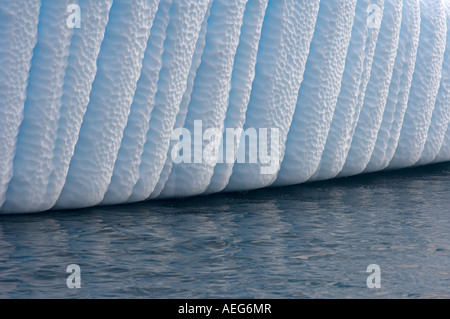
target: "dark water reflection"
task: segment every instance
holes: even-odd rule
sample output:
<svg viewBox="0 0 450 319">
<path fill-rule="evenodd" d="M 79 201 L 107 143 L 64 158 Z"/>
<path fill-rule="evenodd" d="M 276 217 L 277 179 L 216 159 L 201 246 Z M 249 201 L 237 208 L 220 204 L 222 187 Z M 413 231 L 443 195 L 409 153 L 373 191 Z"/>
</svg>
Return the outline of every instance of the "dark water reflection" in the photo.
<svg viewBox="0 0 450 319">
<path fill-rule="evenodd" d="M 226 194 L 175 201 L 162 201 L 125 206 L 105 207 L 76 211 L 0 217 L 0 298 L 96 298 L 100 297 L 165 298 L 312 298 L 433 297 L 450 297 L 450 163 L 428 167 L 276 189 L 269 189 L 241 194 Z M 68 289 L 66 285 L 66 266 L 73 263 L 81 267 L 82 289 Z M 368 264 L 378 264 L 381 268 L 381 289 L 369 289 L 366 285 Z"/>
</svg>

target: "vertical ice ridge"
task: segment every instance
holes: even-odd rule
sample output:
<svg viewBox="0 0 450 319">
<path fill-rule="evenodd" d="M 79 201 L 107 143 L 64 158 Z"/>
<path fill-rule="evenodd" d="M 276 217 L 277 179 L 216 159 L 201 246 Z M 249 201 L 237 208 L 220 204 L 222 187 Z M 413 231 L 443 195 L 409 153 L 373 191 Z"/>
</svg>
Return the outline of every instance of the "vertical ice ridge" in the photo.
<svg viewBox="0 0 450 319">
<path fill-rule="evenodd" d="M 193 55 L 200 30 L 208 5 L 208 0 L 190 0 L 181 2 L 177 1 L 173 3 L 171 10 L 171 19 L 167 31 L 167 36 L 163 58 L 163 68 L 160 73 L 158 88 L 155 99 L 155 107 L 153 111 L 139 169 L 139 178 L 128 201 L 138 201 L 147 199 L 154 189 L 165 163 L 173 128 L 185 90 Z"/>
<path fill-rule="evenodd" d="M 339 176 L 343 176 L 354 175 L 360 173 L 364 170 L 370 159 L 375 145 L 379 129 L 383 118 L 383 114 L 387 99 L 394 68 L 394 64 L 398 46 L 402 17 L 402 0 L 386 0 L 384 4 L 384 12 L 377 43 L 369 82 L 366 90 L 364 103 L 358 118 L 358 122 L 352 140 L 351 146 L 347 156 L 346 162 Z"/>
<path fill-rule="evenodd" d="M 22 212 L 35 211 L 41 211 L 49 208 L 41 202 L 46 194 L 46 190 L 53 165 L 53 151 L 56 139 L 57 127 L 66 67 L 72 30 L 66 25 L 67 15 L 66 11 L 70 0 L 62 1 L 43 1 L 40 11 L 36 45 L 34 49 L 24 107 L 24 116 L 18 133 L 16 153 L 13 161 L 14 169 L 14 174 L 9 184 L 3 209 L 7 211 L 18 211 Z"/>
<path fill-rule="evenodd" d="M 420 31 L 420 5 L 419 0 L 403 0 L 403 9 L 402 24 L 399 43 L 395 65 L 382 122 L 371 158 L 364 172 L 371 172 L 383 169 L 388 165 L 395 151 L 408 101 L 417 54 Z"/>
<path fill-rule="evenodd" d="M 88 206 L 95 205 L 101 202 L 110 182 L 115 162 L 122 138 L 124 128 L 126 124 L 140 71 L 144 53 L 152 24 L 159 1 L 136 0 L 131 2 L 124 0 L 117 0 L 113 2 L 97 62 L 98 70 L 92 86 L 89 103 L 84 117 L 74 155 L 71 160 L 65 186 L 56 204 L 56 208 L 70 208 L 79 206 L 79 199 L 83 197 L 83 203 Z"/>
<path fill-rule="evenodd" d="M 234 57 L 237 49 L 243 18 L 246 0 L 215 0 L 212 5 L 209 19 L 205 46 L 202 57 L 202 61 L 197 72 L 184 127 L 193 135 L 195 121 L 202 121 L 203 129 L 216 128 L 222 131 L 227 107 L 228 105 Z M 160 196 L 172 196 L 176 194 L 184 196 L 199 194 L 206 190 L 214 170 L 214 164 L 206 163 L 204 157 L 201 163 L 180 163 L 173 167 L 168 180 Z"/>
<path fill-rule="evenodd" d="M 130 108 L 130 113 L 127 124 L 124 131 L 121 144 L 115 164 L 112 178 L 108 189 L 102 202 L 103 204 L 124 202 L 128 199 L 139 177 L 139 168 L 148 130 L 152 112 L 155 106 L 155 97 L 158 87 L 158 80 L 163 64 L 164 44 L 166 37 L 170 16 L 169 12 L 172 4 L 171 0 L 160 1 L 150 33 L 142 65 L 141 73 L 138 81 L 133 101 Z"/>
<path fill-rule="evenodd" d="M 245 114 L 250 97 L 252 84 L 255 74 L 255 70 L 256 60 L 264 16 L 267 6 L 269 0 L 249 0 L 245 9 L 244 20 L 241 31 L 240 40 L 235 57 L 232 77 L 231 82 L 231 89 L 229 95 L 229 103 L 224 124 L 224 129 L 242 129 L 245 119 Z M 229 163 L 224 158 L 223 163 L 218 163 L 215 167 L 211 182 L 206 192 L 211 193 L 220 191 L 224 189 L 228 183 L 236 157 L 235 155 L 233 163 Z M 237 141 L 239 144 L 239 136 L 236 136 Z M 222 141 L 225 141 L 225 132 Z"/>
<path fill-rule="evenodd" d="M 340 90 L 353 23 L 355 15 L 356 1 L 339 1 L 327 0 L 321 2 L 316 27 L 310 48 L 309 54 L 303 79 L 298 95 L 297 104 L 286 143 L 285 154 L 277 179 L 274 186 L 304 182 L 310 178 L 317 169 L 325 144 Z"/>
<path fill-rule="evenodd" d="M 97 70 L 96 63 L 108 19 L 108 15 L 112 4 L 112 0 L 98 1 L 80 0 L 79 4 L 82 15 L 81 28 L 75 28 L 71 41 L 68 63 L 64 80 L 63 93 L 53 160 L 53 169 L 49 179 L 46 195 L 41 200 L 43 208 L 48 209 L 55 204 L 63 188 L 80 130 L 81 125 L 89 100 L 90 93 Z"/>
<path fill-rule="evenodd" d="M 23 117 L 24 104 L 26 99 L 26 92 L 32 56 L 37 40 L 37 30 L 40 8 L 41 4 L 40 0 L 18 0 L 14 1 L 1 1 L 0 4 L 0 209 L 4 203 L 7 188 L 10 181 L 13 176 L 13 161 L 15 154 L 17 137 Z"/>
<path fill-rule="evenodd" d="M 336 176 L 341 170 L 344 164 L 351 145 L 351 141 L 356 127 L 360 111 L 362 107 L 364 100 L 366 88 L 369 81 L 376 45 L 379 33 L 379 28 L 369 28 L 368 23 L 369 16 L 367 10 L 372 3 L 379 6 L 381 13 L 384 7 L 384 0 L 380 0 L 376 2 L 369 0 L 358 0 L 352 34 L 347 52 L 346 63 L 339 95 L 324 150 L 317 170 L 310 180 L 318 180 L 332 178 Z"/>
<path fill-rule="evenodd" d="M 434 161 L 434 163 L 444 162 L 446 161 L 450 161 L 450 124 L 449 124 L 446 132 L 442 146 L 437 156 Z"/>
<path fill-rule="evenodd" d="M 201 59 L 205 44 L 207 29 L 207 23 L 210 15 L 210 11 L 213 0 L 209 0 L 208 5 L 201 27 L 195 48 L 186 84 L 186 89 L 183 95 L 182 99 L 173 129 L 175 130 L 184 126 L 185 121 L 192 92 L 197 71 L 201 63 Z M 153 192 L 152 191 L 150 198 L 158 197 L 165 185 L 171 172 L 173 163 L 170 155 L 173 147 L 176 142 L 171 140 L 166 157 L 166 161 Z"/>
<path fill-rule="evenodd" d="M 434 161 L 435 162 L 442 162 L 450 160 L 450 121 L 447 126 L 447 130 L 440 150 Z M 441 86 L 445 86 L 446 89 L 442 88 L 443 92 L 448 92 L 450 84 L 448 79 L 450 76 L 450 66 L 443 65 L 442 73 L 442 77 L 441 81 L 445 81 L 446 82 L 441 82 Z M 447 17 L 447 46 L 445 63 L 448 63 L 448 58 L 450 55 L 450 51 L 448 48 L 449 43 L 450 43 L 448 39 L 450 31 L 450 1 L 446 1 Z M 447 107 L 450 107 L 450 97 L 446 98 L 442 95 L 445 99 Z"/>
<path fill-rule="evenodd" d="M 415 69 L 414 73 L 407 107 L 403 123 L 397 148 L 393 158 L 389 165 L 390 169 L 410 166 L 416 164 L 419 160 L 425 146 L 428 131 L 440 84 L 442 67 L 447 33 L 445 8 L 442 0 L 426 0 L 421 2 L 421 29 Z"/>
<path fill-rule="evenodd" d="M 436 100 L 435 108 L 432 117 L 431 124 L 428 131 L 427 140 L 421 158 L 417 164 L 424 165 L 433 162 L 436 158 L 442 148 L 449 123 L 450 117 L 450 2 L 446 2 L 447 24 L 446 49 L 445 50 L 444 59 L 441 70 L 442 70 L 442 74 L 439 91 Z"/>
<path fill-rule="evenodd" d="M 319 1 L 304 0 L 300 1 L 287 0 L 285 1 L 269 1 L 268 9 L 264 20 L 257 60 L 255 75 L 250 99 L 246 114 L 244 129 L 250 128 L 258 130 L 260 128 L 279 129 L 280 141 L 280 161 L 283 157 L 285 144 L 297 101 L 298 91 L 302 82 L 306 63 L 319 9 Z M 272 184 L 276 178 L 280 166 L 277 161 L 274 174 L 261 174 L 261 163 L 236 163 L 233 168 L 233 172 L 226 190 L 240 190 L 254 188 L 260 188 Z"/>
</svg>

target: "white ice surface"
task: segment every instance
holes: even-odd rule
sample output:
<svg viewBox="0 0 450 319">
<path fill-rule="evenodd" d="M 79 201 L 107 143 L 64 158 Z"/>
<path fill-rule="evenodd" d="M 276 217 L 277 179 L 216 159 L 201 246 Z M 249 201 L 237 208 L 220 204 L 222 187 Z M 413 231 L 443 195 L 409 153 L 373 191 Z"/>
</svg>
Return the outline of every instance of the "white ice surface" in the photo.
<svg viewBox="0 0 450 319">
<path fill-rule="evenodd" d="M 420 2 L 421 10 L 421 30 L 416 62 L 409 97 L 408 104 L 402 126 L 397 148 L 393 157 L 389 165 L 391 169 L 414 165 L 419 161 L 422 155 L 427 139 L 432 116 L 440 84 L 443 61 L 446 43 L 447 27 L 446 23 L 447 15 L 443 0 L 425 0 Z"/>
<path fill-rule="evenodd" d="M 436 162 L 450 161 L 450 1 L 446 0 L 120 0 L 89 1 L 16 0 L 0 2 L 0 213 L 22 213 L 139 201 L 156 198 L 168 198 L 291 184 Z M 200 163 L 173 163 L 172 151 L 177 142 L 170 138 L 174 129 L 185 128 L 193 134 L 194 124 L 200 120 L 204 129 L 216 128 L 220 139 L 227 129 L 280 129 L 280 150 L 274 173 L 261 174 L 265 163 L 238 163 L 235 153 L 232 158 L 211 157 L 208 163 L 202 156 Z M 81 11 L 81 29 L 66 26 L 68 4 L 79 4 Z M 376 4 L 382 14 L 380 27 L 370 25 L 373 11 Z M 205 139 L 201 146 L 221 150 L 221 143 L 210 144 Z"/>
<path fill-rule="evenodd" d="M 141 157 L 143 152 L 152 112 L 155 106 L 155 97 L 158 87 L 158 79 L 163 63 L 164 43 L 166 39 L 166 31 L 170 20 L 169 12 L 173 1 L 169 0 L 167 1 L 160 1 L 150 33 L 147 44 L 142 65 L 141 73 L 136 88 L 127 123 L 123 135 L 121 144 L 115 164 L 111 182 L 103 200 L 103 204 L 122 202 L 126 201 L 130 196 L 135 185 L 139 177 L 139 168 Z"/>
<path fill-rule="evenodd" d="M 345 176 L 358 174 L 364 171 L 369 161 L 375 146 L 378 133 L 383 117 L 395 64 L 395 60 L 398 48 L 402 17 L 402 12 L 403 0 L 385 0 L 383 15 L 370 76 L 369 82 L 366 89 L 364 101 L 353 136 L 350 148 L 344 166 L 338 176 Z"/>
<path fill-rule="evenodd" d="M 16 150 L 14 161 L 14 173 L 9 185 L 6 195 L 6 200 L 2 209 L 15 211 L 44 210 L 51 208 L 46 202 L 46 190 L 53 167 L 52 162 L 57 134 L 58 121 L 63 91 L 64 79 L 71 40 L 72 30 L 66 26 L 65 20 L 67 7 L 71 1 L 63 0 L 61 1 L 43 1 L 40 9 L 37 42 L 33 52 L 24 108 L 24 114 L 17 139 Z"/>
<path fill-rule="evenodd" d="M 303 75 L 316 22 L 319 8 L 319 1 L 313 0 L 288 0 L 284 1 L 270 1 L 267 9 L 262 31 L 256 66 L 256 72 L 243 129 L 279 129 L 280 161 L 283 156 L 287 137 L 297 102 L 298 92 L 303 79 Z M 280 163 L 277 163 L 276 172 L 272 174 L 261 174 L 261 161 L 257 163 L 236 163 L 226 190 L 231 191 L 265 187 L 275 182 Z"/>
<path fill-rule="evenodd" d="M 346 158 L 351 145 L 352 139 L 364 100 L 367 85 L 369 81 L 375 49 L 379 33 L 379 28 L 370 28 L 367 22 L 368 16 L 367 9 L 372 4 L 378 5 L 381 14 L 384 7 L 384 0 L 380 0 L 376 2 L 369 0 L 358 0 L 350 43 L 347 51 L 345 68 L 341 85 L 341 89 L 334 112 L 329 132 L 327 136 L 327 140 L 318 168 L 313 176 L 310 180 L 321 180 L 335 177 L 341 170 L 345 163 Z"/>
<path fill-rule="evenodd" d="M 229 93 L 231 86 L 231 77 L 243 19 L 246 4 L 247 0 L 215 0 L 212 4 L 208 25 L 205 45 L 200 66 L 196 73 L 195 84 L 192 92 L 184 127 L 193 133 L 195 121 L 201 120 L 203 129 L 212 128 L 223 130 L 224 121 L 229 100 Z M 206 190 L 214 170 L 214 166 L 203 161 L 199 163 L 181 163 L 173 167 L 170 175 L 160 196 L 169 197 L 179 194 L 186 196 L 200 194 Z"/>
<path fill-rule="evenodd" d="M 388 165 L 393 156 L 398 143 L 401 128 L 408 101 L 417 54 L 420 31 L 420 4 L 419 0 L 403 1 L 402 25 L 393 74 L 391 80 L 388 96 L 383 116 L 382 123 L 378 132 L 377 140 L 370 160 L 366 167 L 365 172 L 372 172 L 383 169 Z"/>
<path fill-rule="evenodd" d="M 181 128 L 184 126 L 194 84 L 196 73 L 200 65 L 203 52 L 205 45 L 207 27 L 212 3 L 212 0 L 209 0 L 207 10 L 203 19 L 200 31 L 199 32 L 187 80 L 185 92 L 184 93 L 180 104 L 179 109 L 173 129 L 176 130 Z M 166 157 L 166 161 L 153 191 L 148 198 L 154 198 L 158 197 L 164 188 L 172 170 L 173 165 L 172 158 L 169 154 L 171 154 L 173 148 L 176 143 L 176 141 L 171 140 Z"/>
<path fill-rule="evenodd" d="M 234 65 L 229 96 L 229 104 L 226 113 L 226 117 L 224 125 L 225 128 L 242 129 L 245 121 L 245 115 L 250 98 L 255 72 L 255 68 L 264 15 L 268 2 L 267 0 L 255 0 L 253 1 L 248 1 L 244 17 L 243 25 L 241 31 L 240 40 L 234 60 Z M 205 193 L 212 193 L 222 191 L 227 185 L 229 181 L 237 154 L 235 153 L 233 157 L 229 154 L 223 154 L 224 157 L 229 156 L 230 161 L 223 158 L 222 163 L 217 163 L 209 186 Z M 240 135 L 236 137 L 236 149 L 239 144 Z M 224 133 L 222 141 L 227 137 Z"/>
<path fill-rule="evenodd" d="M 55 207 L 60 208 L 76 208 L 80 197 L 90 205 L 95 205 L 101 202 L 111 180 L 115 162 L 129 114 L 141 68 L 144 54 L 149 34 L 158 5 L 158 1 L 137 0 L 130 2 L 126 0 L 115 0 L 110 10 L 108 23 L 106 27 L 105 34 L 97 61 L 98 70 L 92 86 L 90 98 L 80 131 L 78 141 L 70 165 L 65 185 Z"/>
<path fill-rule="evenodd" d="M 285 155 L 276 181 L 274 185 L 279 186 L 305 182 L 313 175 L 317 168 L 324 149 L 340 90 L 353 24 L 355 18 L 356 0 L 338 1 L 327 0 L 320 3 L 319 13 L 313 39 L 311 45 L 302 84 L 300 88 L 294 115 L 286 143 Z"/>
<path fill-rule="evenodd" d="M 60 113 L 59 118 L 57 136 L 54 148 L 53 169 L 49 179 L 46 196 L 41 199 L 42 205 L 48 209 L 52 207 L 59 197 L 64 185 L 79 134 L 82 122 L 88 103 L 93 81 L 97 72 L 96 62 L 105 31 L 112 0 L 99 1 L 79 0 L 80 9 L 83 13 L 83 28 L 75 28 L 72 36 L 64 82 Z"/>
<path fill-rule="evenodd" d="M 418 163 L 419 165 L 427 164 L 436 160 L 434 159 L 441 160 L 437 157 L 444 146 L 448 145 L 448 143 L 444 144 L 444 140 L 450 119 L 450 109 L 449 105 L 450 97 L 450 2 L 446 2 L 447 26 L 446 47 L 442 69 L 440 86 L 435 105 L 430 126 L 428 131 L 427 140 L 421 158 Z"/>
<path fill-rule="evenodd" d="M 15 1 L 1 1 L 0 4 L 0 209 L 5 200 L 5 194 L 9 183 L 13 175 L 13 161 L 15 154 L 17 137 L 22 120 L 30 67 L 34 47 L 35 49 L 37 38 L 37 27 L 39 18 L 40 0 L 19 0 Z"/>
</svg>

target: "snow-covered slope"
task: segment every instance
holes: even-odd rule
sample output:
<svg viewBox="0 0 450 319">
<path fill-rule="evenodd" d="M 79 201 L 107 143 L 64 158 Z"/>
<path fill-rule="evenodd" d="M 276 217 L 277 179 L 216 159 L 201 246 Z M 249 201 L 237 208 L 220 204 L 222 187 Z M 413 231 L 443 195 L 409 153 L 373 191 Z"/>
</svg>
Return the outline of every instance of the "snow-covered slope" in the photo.
<svg viewBox="0 0 450 319">
<path fill-rule="evenodd" d="M 285 185 L 450 160 L 450 0 L 114 0 L 94 1 L 16 0 L 0 2 L 0 213 L 23 213 L 111 204 Z"/>
</svg>

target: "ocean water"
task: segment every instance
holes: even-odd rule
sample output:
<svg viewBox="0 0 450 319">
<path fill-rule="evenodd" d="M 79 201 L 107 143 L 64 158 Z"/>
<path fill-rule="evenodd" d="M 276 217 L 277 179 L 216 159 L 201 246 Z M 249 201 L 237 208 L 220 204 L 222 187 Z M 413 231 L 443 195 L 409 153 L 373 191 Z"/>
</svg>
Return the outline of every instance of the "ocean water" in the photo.
<svg viewBox="0 0 450 319">
<path fill-rule="evenodd" d="M 139 204 L 30 215 L 0 216 L 0 298 L 441 298 L 450 296 L 450 162 L 426 167 L 385 173 L 379 173 L 350 178 L 242 193 L 224 194 L 172 201 L 158 201 Z M 66 282 L 69 275 L 65 270 L 70 263 L 80 266 L 81 289 L 68 289 Z M 372 264 L 379 264 L 381 289 L 367 287 L 367 267 Z"/>
</svg>

